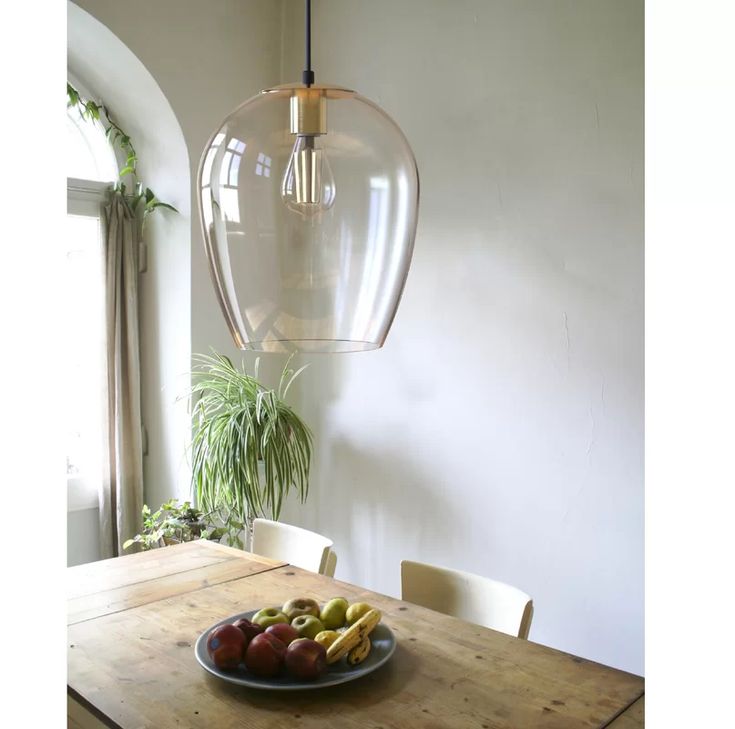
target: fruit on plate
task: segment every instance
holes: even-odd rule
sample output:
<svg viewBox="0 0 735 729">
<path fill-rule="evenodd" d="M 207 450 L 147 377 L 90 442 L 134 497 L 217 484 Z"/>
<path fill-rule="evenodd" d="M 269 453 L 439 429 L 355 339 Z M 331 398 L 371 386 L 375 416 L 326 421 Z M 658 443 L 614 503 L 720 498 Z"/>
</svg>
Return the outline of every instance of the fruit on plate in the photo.
<svg viewBox="0 0 735 729">
<path fill-rule="evenodd" d="M 337 661 L 361 644 L 377 625 L 380 621 L 381 617 L 381 613 L 376 609 L 370 609 L 334 642 L 327 651 L 327 662 L 330 664 Z"/>
<path fill-rule="evenodd" d="M 324 630 L 324 626 L 318 618 L 312 615 L 300 615 L 292 620 L 291 627 L 295 628 L 299 634 L 300 637 L 305 638 L 314 639 L 316 635 Z"/>
<path fill-rule="evenodd" d="M 300 638 L 291 643 L 286 650 L 284 661 L 287 672 L 294 677 L 303 680 L 315 680 L 327 670 L 326 649 L 314 640 L 304 638 Z"/>
<path fill-rule="evenodd" d="M 266 628 L 265 632 L 273 635 L 280 640 L 287 646 L 292 642 L 300 637 L 298 631 L 291 625 L 287 623 L 277 623 Z"/>
<path fill-rule="evenodd" d="M 347 663 L 352 666 L 358 665 L 366 659 L 370 652 L 372 645 L 370 638 L 367 635 L 360 644 L 347 653 Z"/>
<path fill-rule="evenodd" d="M 246 645 L 247 646 L 252 638 L 264 631 L 263 627 L 257 624 L 252 623 L 251 621 L 245 618 L 241 618 L 233 622 L 234 626 L 239 628 L 244 634 Z"/>
<path fill-rule="evenodd" d="M 319 618 L 320 610 L 319 604 L 314 600 L 310 598 L 295 598 L 288 601 L 283 605 L 282 611 L 288 618 L 290 622 L 295 618 L 304 615 L 311 615 Z"/>
<path fill-rule="evenodd" d="M 345 624 L 346 615 L 349 605 L 348 601 L 343 597 L 338 597 L 330 600 L 325 604 L 320 613 L 319 617 L 324 626 L 328 630 L 332 630 L 341 627 Z"/>
<path fill-rule="evenodd" d="M 316 642 L 324 646 L 325 649 L 328 649 L 332 644 L 336 640 L 340 637 L 340 633 L 334 630 L 323 630 L 317 634 L 314 638 Z"/>
<path fill-rule="evenodd" d="M 348 625 L 353 625 L 373 608 L 365 602 L 357 602 L 349 606 L 346 611 L 346 621 Z"/>
<path fill-rule="evenodd" d="M 266 628 L 277 623 L 290 623 L 289 618 L 276 607 L 271 608 L 264 608 L 258 611 L 252 618 L 252 622 L 260 626 L 265 629 Z"/>
<path fill-rule="evenodd" d="M 239 628 L 231 624 L 224 624 L 212 630 L 207 640 L 207 650 L 216 667 L 223 669 L 235 669 L 242 660 L 246 644 L 245 636 Z"/>
<path fill-rule="evenodd" d="M 250 642 L 245 652 L 245 664 L 248 670 L 258 677 L 272 677 L 278 673 L 283 663 L 286 647 L 283 642 L 267 631 L 254 637 Z"/>
</svg>

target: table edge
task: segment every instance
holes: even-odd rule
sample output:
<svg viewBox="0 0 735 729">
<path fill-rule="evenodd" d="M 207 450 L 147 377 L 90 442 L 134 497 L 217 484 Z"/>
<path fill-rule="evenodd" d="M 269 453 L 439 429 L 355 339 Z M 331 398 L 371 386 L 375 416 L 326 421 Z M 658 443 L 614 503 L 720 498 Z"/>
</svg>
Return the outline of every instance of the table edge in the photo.
<svg viewBox="0 0 735 729">
<path fill-rule="evenodd" d="M 606 727 L 612 726 L 614 722 L 621 718 L 639 701 L 645 696 L 645 690 L 644 690 L 626 706 L 609 719 L 606 723 L 602 725 L 600 729 L 606 729 Z"/>
<path fill-rule="evenodd" d="M 67 684 L 67 697 L 80 706 L 84 710 L 90 714 L 102 724 L 110 729 L 125 729 L 122 726 L 109 717 L 83 696 L 77 691 Z"/>
</svg>

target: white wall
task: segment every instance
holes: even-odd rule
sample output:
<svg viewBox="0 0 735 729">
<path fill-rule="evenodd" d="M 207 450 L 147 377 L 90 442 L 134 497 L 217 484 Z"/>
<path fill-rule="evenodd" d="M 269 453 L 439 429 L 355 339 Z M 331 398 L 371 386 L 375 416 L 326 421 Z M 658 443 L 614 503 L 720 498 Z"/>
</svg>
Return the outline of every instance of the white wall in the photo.
<svg viewBox="0 0 735 729">
<path fill-rule="evenodd" d="M 315 0 L 314 66 L 318 79 L 354 88 L 382 105 L 402 127 L 416 152 L 421 178 L 421 208 L 414 260 L 401 306 L 385 348 L 375 353 L 313 358 L 300 387 L 304 411 L 317 433 L 314 491 L 305 510 L 290 507 L 286 517 L 332 536 L 340 550 L 337 576 L 389 594 L 400 594 L 399 560 L 407 557 L 485 574 L 518 585 L 534 597 L 536 609 L 531 639 L 642 674 L 643 668 L 643 14 L 640 0 L 467 1 L 462 2 Z M 296 79 L 301 65 L 301 14 L 294 12 L 287 30 L 285 76 Z"/>
<path fill-rule="evenodd" d="M 488 574 L 528 590 L 537 604 L 531 639 L 639 673 L 643 671 L 643 485 L 642 3 L 638 0 L 314 1 L 314 59 L 317 78 L 352 87 L 381 104 L 401 125 L 417 153 L 423 194 L 414 262 L 399 313 L 385 348 L 373 353 L 311 358 L 297 393 L 303 413 L 317 434 L 311 498 L 304 508 L 289 504 L 282 518 L 329 533 L 339 547 L 338 577 L 390 594 L 399 594 L 399 559 L 414 558 Z M 232 107 L 270 83 L 301 78 L 302 3 L 230 0 L 115 4 L 98 0 L 79 2 L 114 30 L 152 72 L 181 123 L 193 173 L 207 136 Z M 212 290 L 197 225 L 192 226 L 191 350 L 233 350 Z M 266 363 L 275 371 L 282 360 L 271 356 Z"/>
<path fill-rule="evenodd" d="M 101 559 L 99 524 L 99 511 L 96 507 L 88 509 L 74 510 L 67 511 L 67 566 L 73 566 Z"/>
</svg>

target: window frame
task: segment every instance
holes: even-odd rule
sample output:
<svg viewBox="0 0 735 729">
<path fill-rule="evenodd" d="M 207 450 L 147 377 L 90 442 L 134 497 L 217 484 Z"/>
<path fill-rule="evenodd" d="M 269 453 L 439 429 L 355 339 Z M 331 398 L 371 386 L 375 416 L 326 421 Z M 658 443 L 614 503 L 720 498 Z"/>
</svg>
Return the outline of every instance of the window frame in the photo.
<svg viewBox="0 0 735 729">
<path fill-rule="evenodd" d="M 67 178 L 67 215 L 78 215 L 84 217 L 99 218 L 99 224 L 100 242 L 104 233 L 104 227 L 103 220 L 104 212 L 103 208 L 109 191 L 112 187 L 111 183 L 73 178 Z M 67 474 L 67 512 L 73 512 L 87 510 L 99 507 L 99 492 L 92 494 L 88 482 L 83 476 Z"/>
<path fill-rule="evenodd" d="M 98 217 L 100 222 L 100 241 L 104 233 L 104 206 L 107 201 L 109 192 L 113 189 L 118 179 L 117 175 L 113 180 L 105 181 L 67 177 L 67 214 L 89 217 Z M 67 512 L 82 511 L 99 507 L 99 493 L 92 494 L 87 480 L 83 476 L 75 475 L 67 475 Z M 69 71 L 66 77 L 85 99 L 97 99 L 86 84 Z M 110 153 L 118 171 L 124 165 L 125 159 L 121 149 L 117 146 L 110 144 Z M 104 120 L 104 110 L 100 109 L 100 113 Z"/>
</svg>

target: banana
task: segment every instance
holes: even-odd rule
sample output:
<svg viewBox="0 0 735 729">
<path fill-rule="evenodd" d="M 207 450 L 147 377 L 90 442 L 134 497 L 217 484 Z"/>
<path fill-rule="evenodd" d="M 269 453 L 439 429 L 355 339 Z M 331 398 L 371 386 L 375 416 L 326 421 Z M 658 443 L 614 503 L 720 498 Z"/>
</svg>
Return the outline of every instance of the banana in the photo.
<svg viewBox="0 0 735 729">
<path fill-rule="evenodd" d="M 356 647 L 351 650 L 347 655 L 347 663 L 353 666 L 358 665 L 364 661 L 370 653 L 371 647 L 371 640 L 367 635 L 362 642 Z"/>
<path fill-rule="evenodd" d="M 382 616 L 378 609 L 372 609 L 356 622 L 331 645 L 327 651 L 327 663 L 332 664 L 340 659 L 354 648 L 360 645 L 372 631 L 380 621 Z"/>
</svg>

